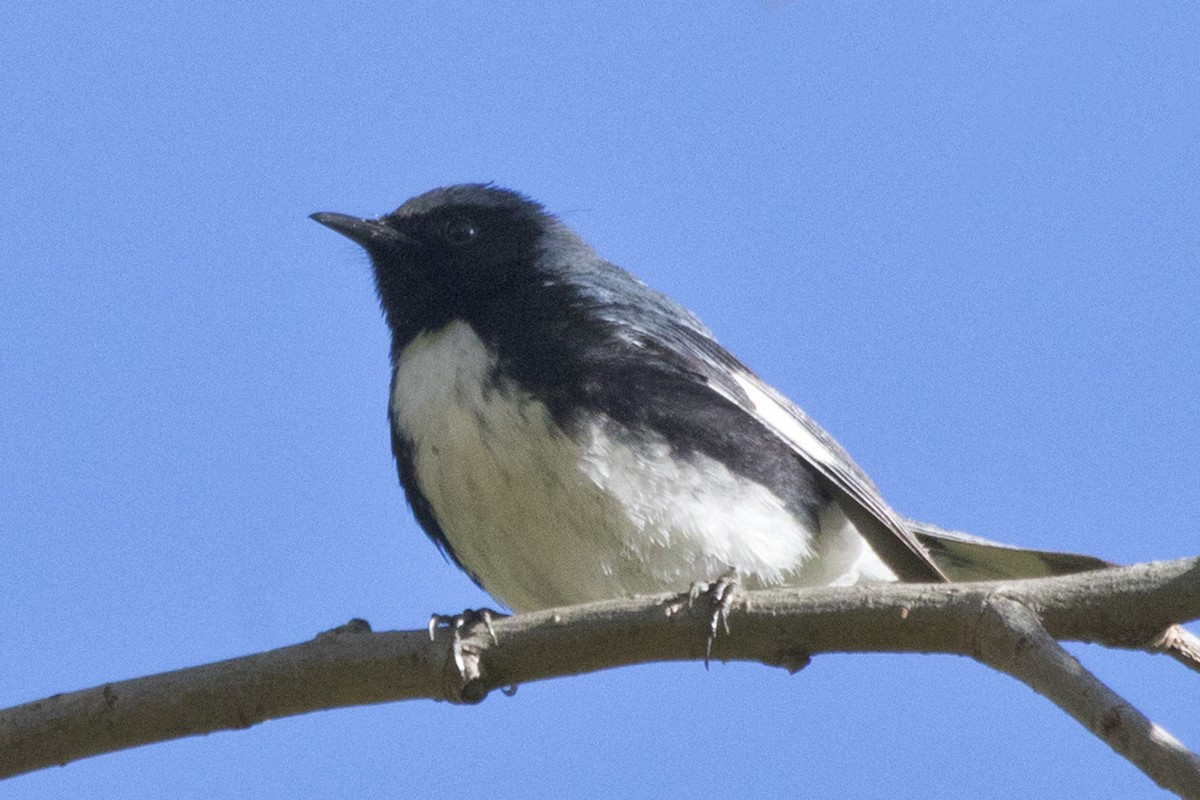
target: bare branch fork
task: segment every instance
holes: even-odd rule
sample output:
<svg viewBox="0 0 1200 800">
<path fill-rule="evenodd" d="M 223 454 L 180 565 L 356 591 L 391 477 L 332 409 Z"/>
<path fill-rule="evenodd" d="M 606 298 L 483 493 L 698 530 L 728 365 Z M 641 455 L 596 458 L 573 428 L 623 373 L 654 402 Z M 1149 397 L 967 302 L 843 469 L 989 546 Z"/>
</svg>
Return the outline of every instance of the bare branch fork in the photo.
<svg viewBox="0 0 1200 800">
<path fill-rule="evenodd" d="M 708 608 L 689 608 L 675 595 L 609 601 L 495 620 L 495 641 L 482 624 L 465 629 L 460 637 L 442 628 L 432 642 L 427 630 L 377 633 L 358 620 L 301 644 L 220 662 L 57 695 L 0 712 L 0 778 L 99 754 L 183 736 L 247 727 L 262 721 L 321 709 L 420 698 L 477 703 L 495 688 L 637 663 L 704 658 Z M 932 585 L 894 584 L 808 590 L 770 590 L 744 593 L 733 601 L 732 634 L 719 636 L 713 648 L 714 659 L 755 661 L 798 671 L 813 655 L 832 652 L 954 653 L 968 656 L 1015 677 L 1047 697 L 1163 787 L 1187 798 L 1200 798 L 1200 759 L 1084 669 L 1058 642 L 1068 640 L 1165 653 L 1200 672 L 1200 641 L 1177 625 L 1200 617 L 1200 557 L 1032 580 Z"/>
</svg>

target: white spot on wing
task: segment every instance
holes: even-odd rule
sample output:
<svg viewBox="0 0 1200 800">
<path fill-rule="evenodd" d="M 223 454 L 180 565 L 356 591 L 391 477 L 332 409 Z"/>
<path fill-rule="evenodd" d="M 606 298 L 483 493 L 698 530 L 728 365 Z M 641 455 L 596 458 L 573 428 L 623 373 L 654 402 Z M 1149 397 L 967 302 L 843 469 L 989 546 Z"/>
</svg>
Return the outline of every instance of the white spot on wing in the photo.
<svg viewBox="0 0 1200 800">
<path fill-rule="evenodd" d="M 816 462 L 826 464 L 836 464 L 838 459 L 827 446 L 797 419 L 785 405 L 786 401 L 776 397 L 772 391 L 764 388 L 760 382 L 752 376 L 734 373 L 733 377 L 749 398 L 752 412 L 778 435 L 787 441 L 798 451 Z"/>
</svg>

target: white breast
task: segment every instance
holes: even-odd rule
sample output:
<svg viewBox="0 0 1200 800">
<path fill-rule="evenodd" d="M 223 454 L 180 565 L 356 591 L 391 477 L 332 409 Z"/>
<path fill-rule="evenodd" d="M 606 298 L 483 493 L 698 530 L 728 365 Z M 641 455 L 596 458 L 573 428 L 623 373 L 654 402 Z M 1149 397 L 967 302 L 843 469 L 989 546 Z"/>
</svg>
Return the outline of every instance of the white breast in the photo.
<svg viewBox="0 0 1200 800">
<path fill-rule="evenodd" d="M 400 353 L 391 405 L 402 435 L 412 442 L 417 479 L 458 559 L 501 601 L 518 611 L 652 592 L 684 590 L 694 581 L 712 579 L 734 566 L 744 586 L 849 582 L 857 578 L 866 545 L 840 514 L 822 513 L 822 532 L 805 530 L 774 493 L 700 454 L 677 460 L 662 437 L 633 434 L 599 417 L 574 441 L 558 428 L 545 405 L 521 391 L 512 381 L 496 377 L 496 358 L 467 323 L 456 321 L 433 333 L 421 334 Z M 840 542 L 835 559 L 825 549 L 836 540 Z"/>
</svg>

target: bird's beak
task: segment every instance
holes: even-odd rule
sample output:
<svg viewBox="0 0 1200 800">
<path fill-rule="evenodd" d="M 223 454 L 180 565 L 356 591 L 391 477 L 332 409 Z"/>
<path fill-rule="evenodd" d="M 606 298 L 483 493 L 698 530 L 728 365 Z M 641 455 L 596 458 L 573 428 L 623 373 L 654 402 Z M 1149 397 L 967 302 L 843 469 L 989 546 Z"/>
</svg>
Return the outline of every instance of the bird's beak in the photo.
<svg viewBox="0 0 1200 800">
<path fill-rule="evenodd" d="M 408 238 L 393 228 L 377 220 L 365 219 L 343 214 L 330 212 L 318 212 L 310 215 L 311 219 L 345 236 L 369 250 L 392 244 L 408 241 Z"/>
</svg>

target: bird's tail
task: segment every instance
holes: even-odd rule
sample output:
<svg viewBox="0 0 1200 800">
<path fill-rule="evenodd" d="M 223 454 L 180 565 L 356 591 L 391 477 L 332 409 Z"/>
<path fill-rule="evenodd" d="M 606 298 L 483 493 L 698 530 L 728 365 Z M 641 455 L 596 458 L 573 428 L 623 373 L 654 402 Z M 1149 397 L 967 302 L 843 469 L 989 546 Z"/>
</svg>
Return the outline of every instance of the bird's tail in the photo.
<svg viewBox="0 0 1200 800">
<path fill-rule="evenodd" d="M 906 523 L 940 568 L 952 581 L 998 580 L 1045 577 L 1075 573 L 1115 566 L 1110 562 L 1089 555 L 1018 548 L 960 532 L 952 531 L 921 521 L 906 519 Z M 1152 640 L 1137 648 L 1168 655 L 1194 671 L 1200 672 L 1200 638 L 1178 625 L 1173 625 Z"/>
<path fill-rule="evenodd" d="M 947 530 L 929 523 L 909 519 L 905 521 L 939 567 L 954 581 L 968 581 L 1034 578 L 1069 574 L 1115 566 L 1103 559 L 1081 554 L 1018 548 L 960 532 Z"/>
</svg>

